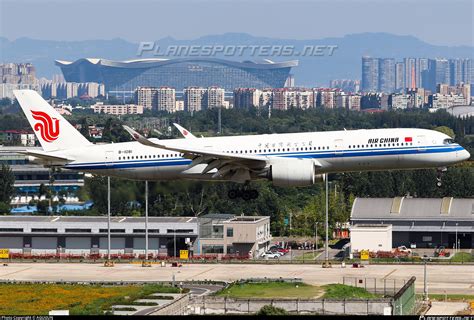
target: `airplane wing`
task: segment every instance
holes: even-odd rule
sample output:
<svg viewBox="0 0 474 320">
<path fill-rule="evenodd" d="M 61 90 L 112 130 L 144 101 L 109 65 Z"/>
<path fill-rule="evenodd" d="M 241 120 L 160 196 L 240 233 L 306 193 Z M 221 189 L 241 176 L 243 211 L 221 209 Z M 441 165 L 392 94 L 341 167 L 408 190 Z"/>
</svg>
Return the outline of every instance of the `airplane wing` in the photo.
<svg viewBox="0 0 474 320">
<path fill-rule="evenodd" d="M 149 140 L 131 128 L 124 125 L 124 129 L 138 142 L 144 145 L 177 152 L 183 153 L 184 157 L 193 161 L 183 173 L 186 174 L 205 174 L 215 169 L 217 170 L 212 177 L 215 178 L 222 177 L 220 178 L 229 177 L 232 181 L 243 182 L 250 180 L 250 172 L 257 172 L 261 171 L 267 167 L 269 163 L 268 157 L 255 155 L 243 154 L 233 154 L 212 150 L 208 150 L 201 148 L 178 146 L 173 145 L 164 140 L 154 141 Z M 192 170 L 199 165 L 207 165 L 201 170 Z"/>
<path fill-rule="evenodd" d="M 195 139 L 196 137 L 188 130 L 176 123 L 173 123 L 174 126 L 178 129 L 185 139 Z"/>
</svg>

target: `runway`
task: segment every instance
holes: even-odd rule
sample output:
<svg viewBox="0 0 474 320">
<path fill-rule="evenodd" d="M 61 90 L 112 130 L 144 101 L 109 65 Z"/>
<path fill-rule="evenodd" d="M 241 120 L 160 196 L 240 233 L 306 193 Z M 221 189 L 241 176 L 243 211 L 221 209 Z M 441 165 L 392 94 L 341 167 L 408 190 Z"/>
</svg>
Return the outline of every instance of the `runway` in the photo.
<svg viewBox="0 0 474 320">
<path fill-rule="evenodd" d="M 172 281 L 174 273 L 176 281 L 209 280 L 231 281 L 248 278 L 296 278 L 301 278 L 304 282 L 315 285 L 321 285 L 333 283 L 342 283 L 343 276 L 350 277 L 387 279 L 408 280 L 412 275 L 416 277 L 416 292 L 423 292 L 423 265 L 370 265 L 360 269 L 356 268 L 335 266 L 329 269 L 324 269 L 319 265 L 308 265 L 296 264 L 292 265 L 264 264 L 185 264 L 181 267 L 175 267 L 154 265 L 150 268 L 144 268 L 137 264 L 117 264 L 113 267 L 105 267 L 101 264 L 73 263 L 12 263 L 7 266 L 0 266 L 0 280 L 47 281 Z M 474 294 L 474 280 L 473 265 L 427 265 L 427 271 L 428 293 L 469 294 Z"/>
</svg>

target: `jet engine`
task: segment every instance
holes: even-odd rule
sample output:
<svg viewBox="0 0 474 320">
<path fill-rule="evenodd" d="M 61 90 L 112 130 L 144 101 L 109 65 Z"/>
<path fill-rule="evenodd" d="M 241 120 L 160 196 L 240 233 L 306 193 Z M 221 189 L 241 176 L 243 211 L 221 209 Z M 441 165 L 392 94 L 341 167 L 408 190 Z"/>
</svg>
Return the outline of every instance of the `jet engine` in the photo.
<svg viewBox="0 0 474 320">
<path fill-rule="evenodd" d="M 282 159 L 271 164 L 270 169 L 270 178 L 275 186 L 287 187 L 292 186 L 309 186 L 313 184 L 318 180 L 322 180 L 323 176 L 321 175 L 317 175 L 315 171 L 316 166 L 312 159 Z"/>
</svg>

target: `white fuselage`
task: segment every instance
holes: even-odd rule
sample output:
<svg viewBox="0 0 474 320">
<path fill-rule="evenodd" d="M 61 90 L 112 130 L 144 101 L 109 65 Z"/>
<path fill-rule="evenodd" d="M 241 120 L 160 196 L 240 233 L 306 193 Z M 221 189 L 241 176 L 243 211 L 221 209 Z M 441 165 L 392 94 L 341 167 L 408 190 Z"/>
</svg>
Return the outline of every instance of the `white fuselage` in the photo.
<svg viewBox="0 0 474 320">
<path fill-rule="evenodd" d="M 315 159 L 321 164 L 316 173 L 425 168 L 443 167 L 469 159 L 469 153 L 459 145 L 450 141 L 448 136 L 436 131 L 421 129 L 373 129 L 364 130 L 258 135 L 218 137 L 191 139 L 175 139 L 171 142 L 176 146 L 192 146 L 197 148 L 235 154 L 260 155 L 270 160 L 276 157 L 280 159 L 298 158 Z M 92 145 L 75 149 L 61 150 L 60 154 L 76 160 L 63 167 L 70 169 L 131 179 L 142 180 L 203 179 L 210 180 L 215 170 L 202 174 L 204 164 L 188 169 L 191 160 L 186 158 L 180 153 L 143 145 L 137 142 Z"/>
</svg>

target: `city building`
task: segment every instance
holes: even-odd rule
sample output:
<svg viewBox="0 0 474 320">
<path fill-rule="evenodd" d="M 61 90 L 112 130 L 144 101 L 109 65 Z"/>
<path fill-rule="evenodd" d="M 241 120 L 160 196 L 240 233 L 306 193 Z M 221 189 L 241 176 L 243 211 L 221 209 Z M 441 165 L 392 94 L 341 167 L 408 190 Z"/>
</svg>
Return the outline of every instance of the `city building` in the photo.
<svg viewBox="0 0 474 320">
<path fill-rule="evenodd" d="M 28 85 L 37 84 L 38 80 L 36 78 L 36 68 L 30 63 L 6 63 L 4 64 L 0 64 L 0 83 L 13 84 L 19 84 Z"/>
<path fill-rule="evenodd" d="M 272 237 L 270 231 L 270 217 L 266 216 L 238 216 L 223 214 L 208 214 L 199 218 L 199 240 L 196 246 L 195 254 L 233 254 L 247 257 L 257 257 L 268 249 Z"/>
<path fill-rule="evenodd" d="M 206 88 L 198 87 L 189 87 L 184 89 L 184 110 L 188 112 L 192 112 L 199 111 L 206 108 L 207 106 L 205 97 L 207 89 Z"/>
<path fill-rule="evenodd" d="M 83 83 L 66 82 L 58 83 L 49 81 L 41 82 L 41 95 L 46 99 L 54 98 L 59 99 L 68 99 L 78 97 L 83 99 L 96 98 L 100 96 L 105 96 L 105 88 L 103 84 L 93 82 Z"/>
<path fill-rule="evenodd" d="M 161 87 L 157 89 L 156 94 L 156 108 L 153 108 L 159 111 L 164 111 L 169 112 L 171 113 L 176 111 L 176 96 L 175 89 L 170 87 Z"/>
<path fill-rule="evenodd" d="M 259 107 L 260 105 L 260 98 L 261 100 L 262 91 L 258 89 L 252 88 L 238 88 L 233 91 L 234 108 L 240 108 Z"/>
<path fill-rule="evenodd" d="M 330 80 L 330 88 L 340 89 L 341 91 L 348 92 L 359 92 L 360 90 L 360 80 L 340 79 Z"/>
<path fill-rule="evenodd" d="M 400 92 L 406 88 L 405 81 L 405 64 L 402 62 L 397 62 L 395 65 L 395 90 L 396 92 Z"/>
<path fill-rule="evenodd" d="M 107 233 L 107 216 L 0 216 L 0 248 L 10 248 L 10 252 L 28 254 L 48 254 L 65 253 L 78 254 L 86 256 L 92 254 L 105 254 L 108 248 Z M 154 255 L 171 256 L 179 256 L 179 251 L 191 249 L 194 242 L 198 236 L 197 217 L 149 217 L 148 223 L 149 235 L 149 252 Z M 126 217 L 120 216 L 111 218 L 111 254 L 143 254 L 145 250 L 145 217 Z"/>
<path fill-rule="evenodd" d="M 146 109 L 157 109 L 157 96 L 158 88 L 152 87 L 138 87 L 135 91 L 135 100 L 136 104 L 141 105 Z"/>
<path fill-rule="evenodd" d="M 392 225 L 392 231 L 393 247 L 404 245 L 408 247 L 413 246 L 419 248 L 433 248 L 440 245 L 453 248 L 457 239 L 459 248 L 474 248 L 473 227 L 474 199 L 458 199 L 450 197 L 442 198 L 419 198 L 398 197 L 394 198 L 356 198 L 353 204 L 351 215 L 351 225 L 369 224 Z"/>
<path fill-rule="evenodd" d="M 331 109 L 335 108 L 336 104 L 335 101 L 336 97 L 336 93 L 340 90 L 336 89 L 317 88 L 313 90 L 314 94 L 313 102 L 315 103 L 315 107 L 319 107 Z"/>
<path fill-rule="evenodd" d="M 207 88 L 206 95 L 206 107 L 210 109 L 211 108 L 225 108 L 225 92 L 223 88 L 221 88 L 213 86 L 214 87 L 211 87 Z"/>
<path fill-rule="evenodd" d="M 0 99 L 7 98 L 11 99 L 12 100 L 16 99 L 13 93 L 14 90 L 32 90 L 37 91 L 40 95 L 41 93 L 41 88 L 39 84 L 20 84 L 4 83 L 0 83 Z"/>
<path fill-rule="evenodd" d="M 384 58 L 379 60 L 379 78 L 378 91 L 386 93 L 391 93 L 395 91 L 396 84 L 395 81 L 395 59 L 391 58 Z"/>
<path fill-rule="evenodd" d="M 362 73 L 361 90 L 364 92 L 374 92 L 378 91 L 379 85 L 379 59 L 366 56 L 362 57 Z"/>
<path fill-rule="evenodd" d="M 22 145 L 20 146 L 34 146 L 37 140 L 34 132 L 25 130 L 0 130 L 1 143 L 9 145 L 14 146 Z"/>
<path fill-rule="evenodd" d="M 139 105 L 132 104 L 116 105 L 106 105 L 101 102 L 99 102 L 91 106 L 91 109 L 93 109 L 94 113 L 101 113 L 114 115 L 137 114 L 143 114 L 143 110 L 144 110 L 143 106 Z"/>
<path fill-rule="evenodd" d="M 408 94 L 403 93 L 400 93 L 396 94 L 392 94 L 391 97 L 391 103 L 392 109 L 408 109 L 410 105 L 410 95 Z"/>
<path fill-rule="evenodd" d="M 312 90 L 304 88 L 281 88 L 277 89 L 273 89 L 272 109 L 281 110 L 287 110 L 291 108 L 305 109 L 312 108 L 314 104 L 313 100 L 314 98 L 314 94 Z"/>
<path fill-rule="evenodd" d="M 462 106 L 467 105 L 467 100 L 463 95 L 457 94 L 447 94 L 445 95 L 437 93 L 432 95 L 429 98 L 429 102 L 430 108 L 437 109 L 445 109 L 456 106 Z"/>
<path fill-rule="evenodd" d="M 236 88 L 279 88 L 284 87 L 292 68 L 298 66 L 298 61 L 292 61 L 276 62 L 268 60 L 261 62 L 246 61 L 240 62 L 214 58 L 181 58 L 177 59 L 140 59 L 124 61 L 114 61 L 103 59 L 80 59 L 72 62 L 56 60 L 56 65 L 60 67 L 67 82 L 96 82 L 104 84 L 108 94 L 119 96 L 122 95 L 131 97 L 137 87 L 160 87 L 165 86 L 174 88 L 180 92 L 189 87 L 202 87 L 206 88 L 216 86 L 223 88 L 226 92 L 231 92 Z"/>
<path fill-rule="evenodd" d="M 347 108 L 350 110 L 356 111 L 360 111 L 361 109 L 361 96 L 357 94 L 358 95 L 350 95 L 348 98 Z"/>
</svg>

